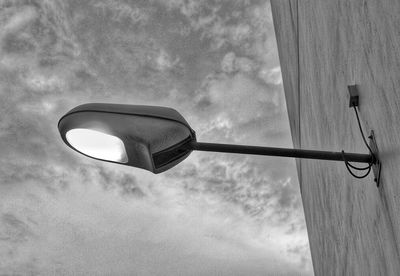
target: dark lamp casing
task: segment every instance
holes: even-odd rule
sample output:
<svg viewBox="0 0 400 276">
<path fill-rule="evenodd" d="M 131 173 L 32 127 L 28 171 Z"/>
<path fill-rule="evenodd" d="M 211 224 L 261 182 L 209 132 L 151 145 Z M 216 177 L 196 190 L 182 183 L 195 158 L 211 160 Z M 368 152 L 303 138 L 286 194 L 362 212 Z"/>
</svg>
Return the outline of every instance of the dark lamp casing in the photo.
<svg viewBox="0 0 400 276">
<path fill-rule="evenodd" d="M 186 144 L 196 142 L 196 137 L 195 132 L 181 115 L 175 110 L 171 108 L 152 106 L 130 105 L 95 103 L 91 103 L 78 106 L 71 110 L 61 118 L 58 124 L 59 131 L 63 140 L 68 146 L 86 156 L 99 160 L 141 168 L 156 173 L 160 173 L 176 165 L 185 159 L 192 151 L 189 147 L 185 147 Z M 121 163 L 92 157 L 81 152 L 74 148 L 66 139 L 66 133 L 70 130 L 78 128 L 89 129 L 115 136 L 122 140 L 124 144 L 128 159 L 127 163 Z"/>
</svg>

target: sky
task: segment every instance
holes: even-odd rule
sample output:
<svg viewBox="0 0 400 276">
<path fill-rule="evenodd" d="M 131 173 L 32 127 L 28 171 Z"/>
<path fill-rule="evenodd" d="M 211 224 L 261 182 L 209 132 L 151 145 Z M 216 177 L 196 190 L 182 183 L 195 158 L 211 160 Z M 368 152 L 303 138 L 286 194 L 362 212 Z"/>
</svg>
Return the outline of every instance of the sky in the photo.
<svg viewBox="0 0 400 276">
<path fill-rule="evenodd" d="M 268 1 L 232 0 L 148 0 L 144 1 L 113 0 L 36 0 L 0 0 L 0 274 L 7 275 L 312 275 L 313 271 L 296 169 L 294 159 L 216 153 L 194 152 L 186 160 L 167 172 L 155 175 L 148 171 L 86 158 L 66 146 L 62 141 L 57 128 L 58 119 L 76 105 L 93 102 L 153 105 L 172 107 L 181 113 L 196 132 L 198 141 L 284 147 L 292 145 L 270 5 Z"/>
</svg>

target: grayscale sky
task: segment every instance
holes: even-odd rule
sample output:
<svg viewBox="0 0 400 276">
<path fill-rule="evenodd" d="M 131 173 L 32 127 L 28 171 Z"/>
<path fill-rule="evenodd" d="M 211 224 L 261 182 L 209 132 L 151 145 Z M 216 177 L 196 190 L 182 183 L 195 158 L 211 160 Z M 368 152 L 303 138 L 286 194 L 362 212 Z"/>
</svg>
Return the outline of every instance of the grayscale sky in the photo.
<svg viewBox="0 0 400 276">
<path fill-rule="evenodd" d="M 147 171 L 94 160 L 80 155 L 63 144 L 57 129 L 58 119 L 76 105 L 91 102 L 158 105 L 172 107 L 179 111 L 196 131 L 199 141 L 287 147 L 292 146 L 270 6 L 268 1 L 232 0 L 150 0 L 144 1 L 112 0 L 62 0 L 0 1 L 0 274 L 9 275 L 307 275 L 313 274 L 303 211 L 295 166 L 292 159 L 195 152 L 182 163 L 163 174 L 155 175 Z"/>
</svg>

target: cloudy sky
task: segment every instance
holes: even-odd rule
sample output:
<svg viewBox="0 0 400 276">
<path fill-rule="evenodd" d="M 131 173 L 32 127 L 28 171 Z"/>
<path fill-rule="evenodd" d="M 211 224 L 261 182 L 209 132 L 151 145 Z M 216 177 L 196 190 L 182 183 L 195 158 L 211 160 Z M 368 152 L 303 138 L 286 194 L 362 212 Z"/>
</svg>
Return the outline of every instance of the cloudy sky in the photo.
<svg viewBox="0 0 400 276">
<path fill-rule="evenodd" d="M 243 0 L 130 0 L 36 0 L 0 0 L 0 274 L 12 275 L 311 275 L 312 269 L 308 241 L 294 160 L 241 155 L 195 152 L 182 163 L 163 174 L 155 175 L 147 171 L 85 158 L 64 145 L 57 130 L 58 119 L 76 105 L 91 102 L 160 105 L 176 108 L 196 131 L 199 141 L 287 147 L 292 146 L 269 1 Z"/>
</svg>

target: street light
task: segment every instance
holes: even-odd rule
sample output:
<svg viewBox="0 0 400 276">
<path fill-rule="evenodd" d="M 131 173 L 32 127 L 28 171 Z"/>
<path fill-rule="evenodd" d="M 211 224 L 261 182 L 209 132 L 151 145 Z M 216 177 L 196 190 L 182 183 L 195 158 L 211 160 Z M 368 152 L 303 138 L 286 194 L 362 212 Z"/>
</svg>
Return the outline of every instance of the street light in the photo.
<svg viewBox="0 0 400 276">
<path fill-rule="evenodd" d="M 62 139 L 68 146 L 82 154 L 95 159 L 141 168 L 157 174 L 165 171 L 183 161 L 193 150 L 219 152 L 262 155 L 278 156 L 339 161 L 352 162 L 368 163 L 371 167 L 377 160 L 372 152 L 365 154 L 297 149 L 263 147 L 239 145 L 204 143 L 197 142 L 195 132 L 178 112 L 171 108 L 152 106 L 91 103 L 78 106 L 70 111 L 59 120 L 58 126 Z"/>
</svg>

